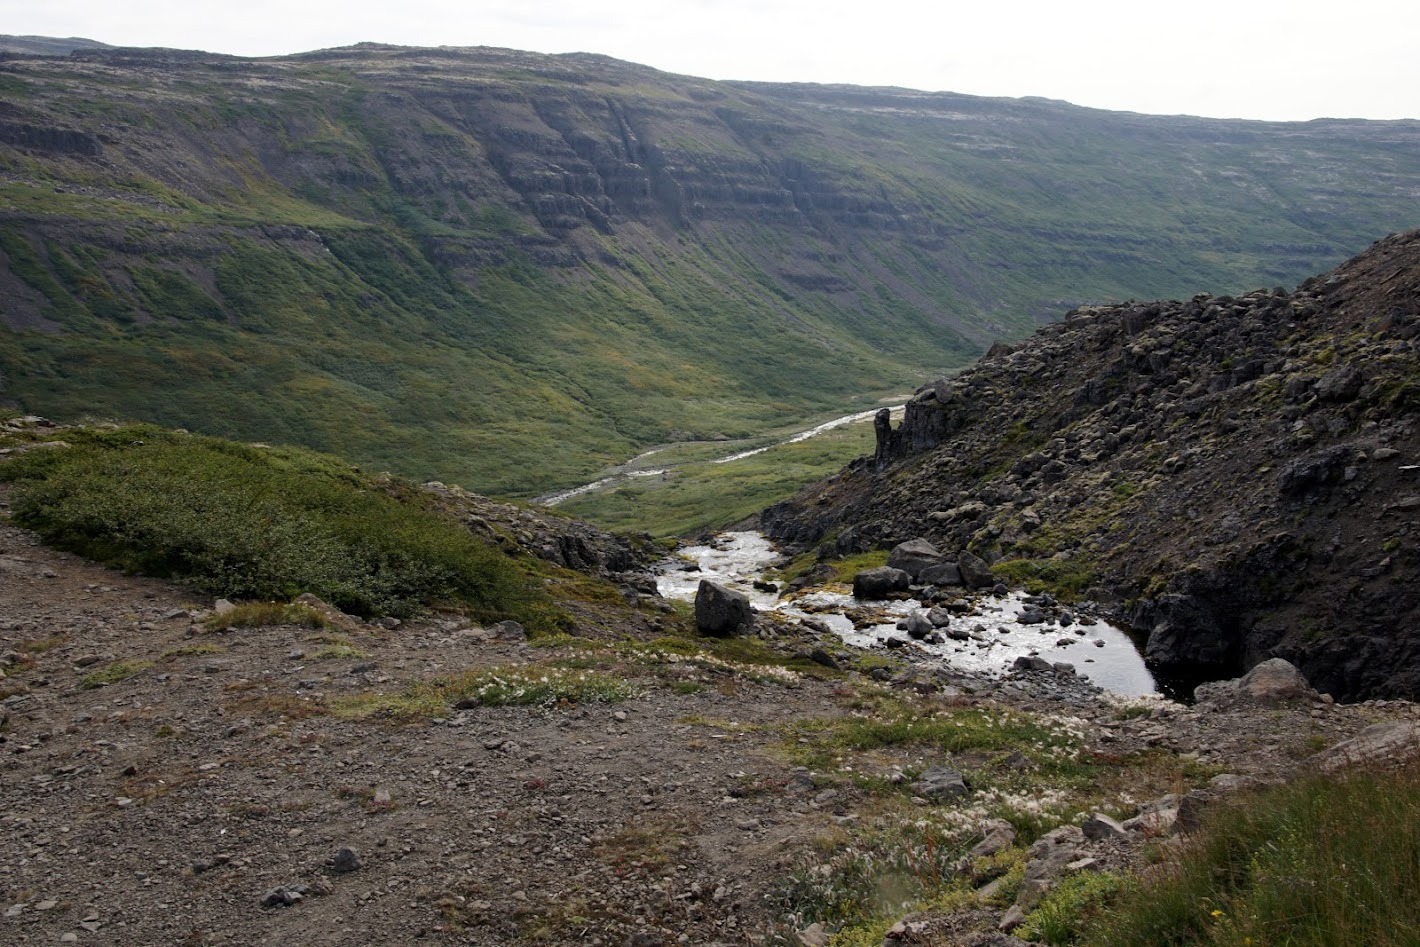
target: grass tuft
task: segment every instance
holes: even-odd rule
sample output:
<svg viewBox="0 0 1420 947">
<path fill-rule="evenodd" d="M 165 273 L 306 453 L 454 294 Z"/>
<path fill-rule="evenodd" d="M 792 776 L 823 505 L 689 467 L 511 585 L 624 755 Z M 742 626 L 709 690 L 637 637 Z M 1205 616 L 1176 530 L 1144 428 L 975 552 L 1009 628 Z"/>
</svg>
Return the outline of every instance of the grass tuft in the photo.
<svg viewBox="0 0 1420 947">
<path fill-rule="evenodd" d="M 329 627 L 329 621 L 319 610 L 303 604 L 275 602 L 251 602 L 239 604 L 225 613 L 214 613 L 204 620 L 204 626 L 210 631 L 223 631 L 241 627 L 292 626 L 316 629 Z"/>
<path fill-rule="evenodd" d="M 1130 886 L 1114 907 L 1088 930 L 1083 942 L 1100 947 L 1205 947 L 1287 944 L 1291 947 L 1402 947 L 1420 940 L 1420 839 L 1420 764 L 1412 763 L 1403 768 L 1381 772 L 1356 772 L 1337 777 L 1314 775 L 1285 786 L 1243 796 L 1217 812 L 1196 843 L 1163 864 L 1154 874 Z"/>
<path fill-rule="evenodd" d="M 85 689 L 94 689 L 122 682 L 153 666 L 153 661 L 119 661 L 105 666 L 86 675 L 81 679 L 80 686 Z"/>
<path fill-rule="evenodd" d="M 1024 940 L 1048 944 L 1052 947 L 1067 947 L 1081 942 L 1086 925 L 1101 913 L 1105 904 L 1121 890 L 1124 882 L 1119 875 L 1107 872 L 1082 872 L 1066 878 L 1053 888 L 1028 916 L 1015 933 Z"/>
</svg>

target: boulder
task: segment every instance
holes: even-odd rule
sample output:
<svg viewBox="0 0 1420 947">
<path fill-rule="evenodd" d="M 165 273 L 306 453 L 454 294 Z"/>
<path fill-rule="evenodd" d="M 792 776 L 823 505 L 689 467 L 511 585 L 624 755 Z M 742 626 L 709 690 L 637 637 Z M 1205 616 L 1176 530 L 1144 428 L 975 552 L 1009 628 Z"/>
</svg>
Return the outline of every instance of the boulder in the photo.
<svg viewBox="0 0 1420 947">
<path fill-rule="evenodd" d="M 853 596 L 859 599 L 879 599 L 886 598 L 890 592 L 905 591 L 910 587 L 911 577 L 906 571 L 885 566 L 856 573 L 853 582 Z"/>
<path fill-rule="evenodd" d="M 699 584 L 694 603 L 696 626 L 702 634 L 721 637 L 747 634 L 753 628 L 754 612 L 746 596 L 702 578 Z"/>
<path fill-rule="evenodd" d="M 1354 462 L 1357 452 L 1356 446 L 1343 444 L 1330 447 L 1307 454 L 1288 463 L 1278 475 L 1278 490 L 1285 496 L 1303 494 L 1319 487 L 1340 481 L 1345 467 Z"/>
<path fill-rule="evenodd" d="M 1242 704 L 1262 706 L 1278 706 L 1294 702 L 1314 702 L 1320 697 L 1296 667 L 1282 658 L 1272 658 L 1257 665 L 1240 679 L 1202 684 L 1195 689 L 1195 699 L 1198 704 L 1220 707 Z"/>
<path fill-rule="evenodd" d="M 1179 802 L 1175 824 L 1175 831 L 1187 834 L 1195 834 L 1203 825 L 1204 812 L 1216 801 L 1217 795 L 1213 792 L 1207 790 L 1193 789 L 1183 796 Z"/>
<path fill-rule="evenodd" d="M 293 599 L 293 604 L 303 605 L 321 614 L 328 624 L 339 630 L 349 632 L 362 630 L 363 624 L 359 619 L 343 612 L 311 593 L 304 593 Z"/>
<path fill-rule="evenodd" d="M 935 629 L 933 624 L 921 611 L 914 611 L 908 615 L 897 624 L 898 629 L 906 631 L 913 640 L 923 640 Z"/>
<path fill-rule="evenodd" d="M 1080 857 L 1080 845 L 1085 841 L 1081 828 L 1067 825 L 1055 829 L 1043 836 L 1031 846 L 1028 853 L 1024 879 L 1015 904 L 1027 912 L 1037 905 L 1065 874 L 1068 866 Z"/>
<path fill-rule="evenodd" d="M 1096 812 L 1087 819 L 1081 827 L 1085 838 L 1092 840 L 1113 840 L 1127 838 L 1127 832 L 1119 822 L 1101 813 Z"/>
<path fill-rule="evenodd" d="M 964 584 L 973 589 L 991 588 L 995 585 L 996 580 L 989 567 L 980 557 L 964 549 L 959 555 L 957 565 Z"/>
<path fill-rule="evenodd" d="M 887 567 L 900 569 L 908 573 L 914 582 L 919 581 L 922 571 L 928 567 L 944 564 L 944 555 L 926 540 L 920 538 L 903 542 L 892 549 L 887 561 Z"/>
<path fill-rule="evenodd" d="M 934 627 L 945 627 L 951 624 L 952 618 L 952 614 L 947 610 L 936 605 L 927 612 L 927 617 Z"/>
<path fill-rule="evenodd" d="M 1169 794 L 1142 805 L 1138 814 L 1122 823 L 1122 827 L 1128 831 L 1141 833 L 1146 837 L 1158 837 L 1173 834 L 1178 818 L 1180 798 L 1177 794 Z"/>
<path fill-rule="evenodd" d="M 514 642 L 525 641 L 527 637 L 526 631 L 520 623 L 512 620 L 506 620 L 492 625 L 488 630 L 496 640 Z"/>
<path fill-rule="evenodd" d="M 956 563 L 943 561 L 939 563 L 926 566 L 917 574 L 917 580 L 920 584 L 946 587 L 963 585 L 962 573 Z"/>
<path fill-rule="evenodd" d="M 1313 756 L 1310 761 L 1312 768 L 1327 772 L 1334 772 L 1349 766 L 1367 764 L 1384 761 L 1404 761 L 1420 754 L 1420 723 L 1413 721 L 1398 721 L 1370 726 L 1355 736 L 1339 743 Z"/>
<path fill-rule="evenodd" d="M 973 858 L 983 858 L 993 856 L 1013 845 L 1016 839 L 1016 831 L 1010 823 L 999 819 L 995 819 L 984 825 L 981 830 L 984 838 L 970 850 L 968 855 Z"/>
<path fill-rule="evenodd" d="M 1356 366 L 1344 365 L 1325 374 L 1315 384 L 1314 390 L 1319 400 L 1334 402 L 1348 402 L 1354 400 L 1359 394 L 1364 384 L 1364 378 Z"/>
<path fill-rule="evenodd" d="M 913 792 L 917 795 L 933 801 L 942 802 L 966 796 L 969 792 L 961 773 L 949 767 L 943 766 L 934 766 L 925 771 L 912 786 Z"/>
</svg>

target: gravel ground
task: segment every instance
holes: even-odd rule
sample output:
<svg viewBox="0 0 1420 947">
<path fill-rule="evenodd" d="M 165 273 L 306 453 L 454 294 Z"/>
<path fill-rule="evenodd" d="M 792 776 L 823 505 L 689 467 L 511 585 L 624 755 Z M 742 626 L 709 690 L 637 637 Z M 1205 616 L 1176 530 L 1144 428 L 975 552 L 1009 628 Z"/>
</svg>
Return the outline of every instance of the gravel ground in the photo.
<svg viewBox="0 0 1420 947">
<path fill-rule="evenodd" d="M 788 684 L 702 669 L 700 690 L 683 694 L 663 681 L 624 703 L 551 707 L 476 707 L 437 721 L 332 713 L 348 698 L 470 668 L 515 665 L 547 657 L 529 644 L 494 640 L 452 620 L 409 624 L 393 631 L 362 623 L 346 629 L 335 657 L 320 656 L 332 640 L 302 627 L 265 627 L 210 633 L 194 623 L 212 604 L 167 583 L 122 575 L 41 546 L 27 532 L 0 525 L 0 654 L 9 654 L 0 707 L 0 942 L 7 944 L 217 945 L 450 943 L 490 947 L 531 944 L 754 944 L 772 942 L 777 920 L 765 898 L 799 856 L 870 803 L 857 787 L 796 771 L 786 757 L 780 723 L 849 713 L 854 688 L 843 682 L 804 677 Z M 1157 701 L 1140 717 L 1084 690 L 1023 676 L 1000 685 L 949 689 L 955 704 L 1001 704 L 1078 722 L 1096 759 L 1118 759 L 1150 748 L 1263 778 L 1284 777 L 1315 751 L 1379 720 L 1413 716 L 1411 704 L 1309 705 L 1261 710 L 1201 711 Z M 109 687 L 85 688 L 84 678 L 117 662 L 152 664 Z M 979 911 L 923 929 L 991 931 L 996 915 Z M 931 760 L 882 750 L 854 765 L 918 767 Z"/>
</svg>

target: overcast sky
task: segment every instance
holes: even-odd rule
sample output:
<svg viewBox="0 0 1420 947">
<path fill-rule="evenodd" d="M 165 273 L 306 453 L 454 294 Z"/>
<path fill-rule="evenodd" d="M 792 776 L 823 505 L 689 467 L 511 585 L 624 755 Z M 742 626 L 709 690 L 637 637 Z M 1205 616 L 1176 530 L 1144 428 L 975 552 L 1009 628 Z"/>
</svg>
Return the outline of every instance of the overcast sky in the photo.
<svg viewBox="0 0 1420 947">
<path fill-rule="evenodd" d="M 180 47 L 252 56 L 275 55 L 370 41 L 409 45 L 498 46 L 545 52 L 591 51 L 684 74 L 715 78 L 889 85 L 997 96 L 1045 96 L 1092 107 L 1153 113 L 1296 120 L 1320 117 L 1420 118 L 1420 4 L 1412 0 L 1172 0 L 977 0 L 969 4 L 899 0 L 458 0 L 242 0 L 0 0 L 0 33 L 85 37 L 117 45 Z"/>
</svg>

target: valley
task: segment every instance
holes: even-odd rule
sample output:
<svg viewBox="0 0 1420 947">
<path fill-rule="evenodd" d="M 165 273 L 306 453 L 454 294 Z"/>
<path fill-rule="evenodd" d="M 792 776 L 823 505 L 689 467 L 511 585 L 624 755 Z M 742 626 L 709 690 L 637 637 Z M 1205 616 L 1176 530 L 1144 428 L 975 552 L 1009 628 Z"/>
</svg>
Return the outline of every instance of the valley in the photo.
<svg viewBox="0 0 1420 947">
<path fill-rule="evenodd" d="M 1238 947 L 1295 944 L 1410 946 L 1420 910 L 1420 328 L 1420 121 L 1257 122 L 1105 112 L 1052 101 L 825 85 L 710 81 L 592 55 L 370 43 L 260 59 L 39 37 L 0 37 L 0 806 L 0 943 L 245 944 L 665 947 Z"/>
<path fill-rule="evenodd" d="M 1294 283 L 1353 254 L 1378 234 L 1408 225 L 1420 171 L 1417 122 L 1235 122 L 1101 112 L 1058 103 L 882 89 L 712 82 L 588 55 L 546 56 L 499 49 L 416 49 L 368 44 L 257 61 L 175 50 L 77 49 L 65 57 L 12 51 L 0 63 L 0 403 L 49 417 L 143 420 L 226 436 L 330 450 L 373 469 L 461 484 L 484 493 L 531 498 L 593 480 L 599 471 L 667 441 L 746 438 L 908 389 L 965 364 L 1000 338 L 1017 338 L 1081 303 Z"/>
</svg>

